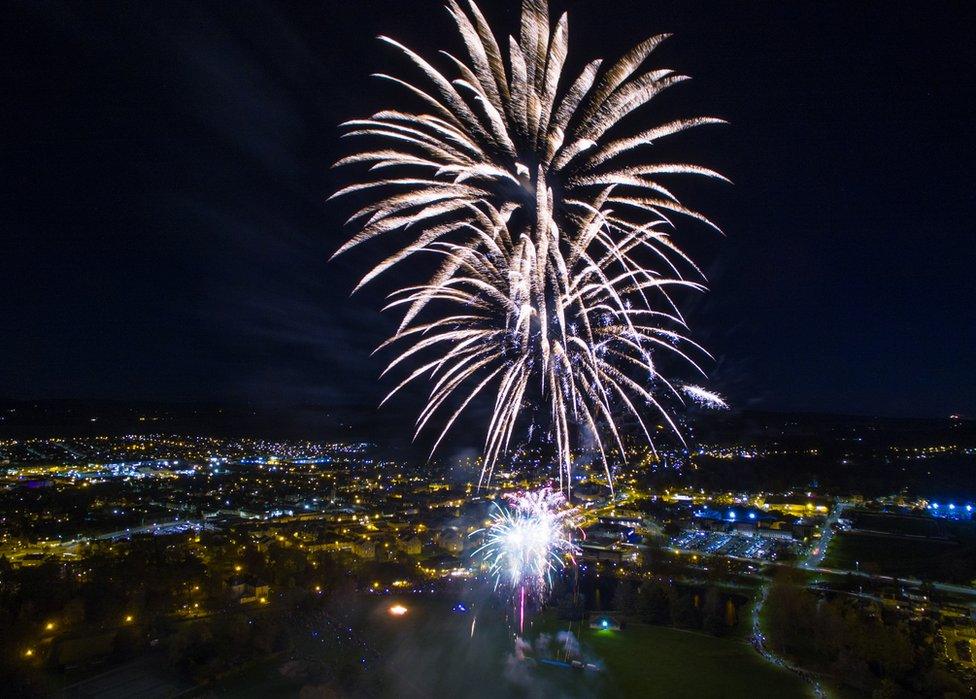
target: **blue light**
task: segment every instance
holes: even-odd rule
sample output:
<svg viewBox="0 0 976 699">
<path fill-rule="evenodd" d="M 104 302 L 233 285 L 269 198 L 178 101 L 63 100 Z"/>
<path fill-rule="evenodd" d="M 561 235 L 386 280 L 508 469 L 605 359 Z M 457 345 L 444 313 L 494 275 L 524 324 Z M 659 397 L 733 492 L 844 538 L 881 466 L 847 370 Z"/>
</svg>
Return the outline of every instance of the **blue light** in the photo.
<svg viewBox="0 0 976 699">
<path fill-rule="evenodd" d="M 736 514 L 734 510 L 731 510 L 729 513 L 729 517 L 732 519 L 734 519 L 736 518 Z"/>
<path fill-rule="evenodd" d="M 604 629 L 608 628 L 608 621 L 604 619 L 601 623 L 601 624 Z"/>
<path fill-rule="evenodd" d="M 966 507 L 967 512 L 972 512 L 973 508 L 973 506 L 967 504 Z"/>
<path fill-rule="evenodd" d="M 467 612 L 467 608 L 464 604 L 459 602 L 454 606 L 453 610 L 456 612 L 462 613 L 466 613 Z"/>
<path fill-rule="evenodd" d="M 949 507 L 950 510 L 954 510 L 955 509 L 955 505 L 951 503 L 950 502 Z"/>
<path fill-rule="evenodd" d="M 755 513 L 751 512 L 750 512 L 748 516 L 749 516 L 749 519 L 755 519 L 756 517 Z"/>
<path fill-rule="evenodd" d="M 937 503 L 933 503 L 932 507 L 936 509 L 939 509 L 939 504 Z"/>
</svg>

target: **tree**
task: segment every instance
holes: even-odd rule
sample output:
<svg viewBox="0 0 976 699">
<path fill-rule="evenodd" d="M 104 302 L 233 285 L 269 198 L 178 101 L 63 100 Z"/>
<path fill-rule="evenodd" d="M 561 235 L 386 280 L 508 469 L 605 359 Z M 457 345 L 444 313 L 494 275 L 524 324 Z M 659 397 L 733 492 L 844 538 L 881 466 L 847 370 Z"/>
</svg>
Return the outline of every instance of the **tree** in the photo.
<svg viewBox="0 0 976 699">
<path fill-rule="evenodd" d="M 695 606 L 692 594 L 682 592 L 673 587 L 669 596 L 671 622 L 675 627 L 694 629 L 701 627 L 701 613 Z"/>
<path fill-rule="evenodd" d="M 613 609 L 627 615 L 636 615 L 638 606 L 638 595 L 636 586 L 632 581 L 624 579 L 619 582 L 614 593 L 613 601 L 612 605 Z"/>
<path fill-rule="evenodd" d="M 816 615 L 815 599 L 805 592 L 796 573 L 791 569 L 781 568 L 777 573 L 769 590 L 765 607 L 767 628 L 772 645 L 777 649 L 791 653 L 801 653 L 805 650 L 809 650 L 812 643 L 812 623 Z"/>
<path fill-rule="evenodd" d="M 730 597 L 726 600 L 725 607 L 725 615 L 726 625 L 730 628 L 736 626 L 738 619 L 737 609 L 735 604 Z"/>
<path fill-rule="evenodd" d="M 702 610 L 702 627 L 704 631 L 716 636 L 722 636 L 728 631 L 729 625 L 726 624 L 725 603 L 723 596 L 716 587 L 710 587 L 706 592 Z"/>
<path fill-rule="evenodd" d="M 644 581 L 638 590 L 638 598 L 636 603 L 637 613 L 642 621 L 653 624 L 669 624 L 671 620 L 670 616 L 669 593 L 669 588 L 663 584 L 651 581 Z"/>
<path fill-rule="evenodd" d="M 69 627 L 79 625 L 85 620 L 85 606 L 84 601 L 80 598 L 73 598 L 63 608 L 61 615 L 65 625 Z"/>
<path fill-rule="evenodd" d="M 885 679 L 872 693 L 872 699 L 900 699 L 908 694 L 896 683 L 889 679 Z"/>
<path fill-rule="evenodd" d="M 564 620 L 575 621 L 582 620 L 585 615 L 585 601 L 583 595 L 575 595 L 571 593 L 567 593 L 560 598 L 557 609 L 557 613 L 560 619 Z"/>
</svg>

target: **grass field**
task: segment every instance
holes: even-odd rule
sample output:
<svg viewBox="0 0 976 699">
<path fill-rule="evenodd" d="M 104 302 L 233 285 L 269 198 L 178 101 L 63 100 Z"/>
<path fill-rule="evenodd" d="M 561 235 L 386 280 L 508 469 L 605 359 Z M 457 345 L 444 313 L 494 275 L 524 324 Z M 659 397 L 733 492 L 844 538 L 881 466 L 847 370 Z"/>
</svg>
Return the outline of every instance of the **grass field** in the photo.
<svg viewBox="0 0 976 699">
<path fill-rule="evenodd" d="M 964 572 L 960 580 L 953 565 L 956 558 L 973 554 L 972 544 L 920 539 L 910 539 L 850 533 L 843 533 L 833 538 L 823 565 L 829 568 L 853 570 L 857 567 L 863 571 L 895 576 L 928 578 L 950 582 L 966 582 Z"/>
<path fill-rule="evenodd" d="M 946 530 L 946 521 L 928 517 L 903 516 L 861 511 L 855 511 L 849 515 L 855 529 L 863 529 L 895 534 L 916 536 L 935 537 L 945 536 Z"/>
<path fill-rule="evenodd" d="M 632 625 L 622 631 L 598 631 L 575 626 L 585 660 L 603 668 L 599 671 L 583 670 L 515 659 L 513 636 L 503 609 L 473 605 L 470 613 L 460 614 L 452 611 L 453 601 L 416 596 L 400 600 L 410 611 L 401 617 L 392 617 L 385 612 L 394 601 L 390 598 L 372 598 L 362 614 L 363 631 L 381 654 L 369 672 L 381 673 L 390 697 L 460 697 L 482 699 L 497 697 L 558 697 L 566 699 L 589 697 L 747 698 L 807 696 L 804 684 L 791 673 L 768 665 L 740 638 L 723 639 L 661 627 Z M 251 667 L 237 677 L 229 677 L 210 690 L 217 696 L 264 697 L 295 696 L 301 687 L 282 678 L 278 670 L 280 661 Z M 543 633 L 552 636 L 569 625 L 544 614 L 525 635 L 532 643 Z"/>
<path fill-rule="evenodd" d="M 283 677 L 278 670 L 282 663 L 280 656 L 274 658 L 249 664 L 239 672 L 232 673 L 213 686 L 203 687 L 189 695 L 193 697 L 206 696 L 224 696 L 239 699 L 262 699 L 266 697 L 295 697 L 301 689 L 299 685 Z"/>
<path fill-rule="evenodd" d="M 582 645 L 603 662 L 606 669 L 606 685 L 599 694 L 608 697 L 660 697 L 697 699 L 704 697 L 742 698 L 771 697 L 800 697 L 809 696 L 805 684 L 791 673 L 769 665 L 744 642 L 733 639 L 721 639 L 664 627 L 632 625 L 622 631 L 604 631 L 584 629 L 581 634 Z"/>
</svg>

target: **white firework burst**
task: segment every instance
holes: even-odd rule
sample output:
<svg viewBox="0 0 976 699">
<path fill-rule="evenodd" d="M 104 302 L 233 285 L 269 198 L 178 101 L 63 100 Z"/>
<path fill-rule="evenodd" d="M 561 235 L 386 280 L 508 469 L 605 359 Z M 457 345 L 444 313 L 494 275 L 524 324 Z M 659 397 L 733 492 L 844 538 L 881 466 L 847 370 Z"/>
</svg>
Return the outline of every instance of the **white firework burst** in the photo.
<svg viewBox="0 0 976 699">
<path fill-rule="evenodd" d="M 550 584 L 552 573 L 564 566 L 566 557 L 571 557 L 578 552 L 571 538 L 575 510 L 568 508 L 563 494 L 548 488 L 511 495 L 507 506 L 495 505 L 490 526 L 475 533 L 485 532 L 485 544 L 476 551 L 488 565 L 489 573 L 495 580 L 495 587 L 505 584 L 513 589 L 526 590 L 544 596 Z"/>
<path fill-rule="evenodd" d="M 436 256 L 438 268 L 427 282 L 396 290 L 389 305 L 405 310 L 399 331 L 383 345 L 400 347 L 386 372 L 409 360 L 418 364 L 387 397 L 425 375 L 433 386 L 416 425 L 418 432 L 438 414 L 440 427 L 432 452 L 467 406 L 481 394 L 493 394 L 494 409 L 486 432 L 482 479 L 490 479 L 494 466 L 510 447 L 518 426 L 534 423 L 554 447 L 561 487 L 570 488 L 573 449 L 585 438 L 599 454 L 609 479 L 608 451 L 624 450 L 619 417 L 626 414 L 653 446 L 647 422 L 655 412 L 680 436 L 666 406 L 671 399 L 683 400 L 681 389 L 658 371 L 658 354 L 673 355 L 700 372 L 695 356 L 708 354 L 688 337 L 673 293 L 679 289 L 704 290 L 702 274 L 671 238 L 672 213 L 713 225 L 704 215 L 682 204 L 661 180 L 683 175 L 725 179 L 708 167 L 648 158 L 655 142 L 694 127 L 723 122 L 714 117 L 677 118 L 625 136 L 619 122 L 686 77 L 665 69 L 642 69 L 647 57 L 668 35 L 651 36 L 608 67 L 594 59 L 572 80 L 563 77 L 568 48 L 567 15 L 551 23 L 546 0 L 523 0 L 519 39 L 509 37 L 507 58 L 476 4 L 448 0 L 447 8 L 460 33 L 467 57 L 444 54 L 454 78 L 392 39 L 380 37 L 405 55 L 421 78 L 417 83 L 383 74 L 424 105 L 419 111 L 386 110 L 345 124 L 346 135 L 377 144 L 340 160 L 336 165 L 368 166 L 368 178 L 342 189 L 333 196 L 357 193 L 369 201 L 348 220 L 359 229 L 335 254 L 382 236 L 399 236 L 405 243 L 361 278 L 360 286 L 417 254 Z"/>
</svg>

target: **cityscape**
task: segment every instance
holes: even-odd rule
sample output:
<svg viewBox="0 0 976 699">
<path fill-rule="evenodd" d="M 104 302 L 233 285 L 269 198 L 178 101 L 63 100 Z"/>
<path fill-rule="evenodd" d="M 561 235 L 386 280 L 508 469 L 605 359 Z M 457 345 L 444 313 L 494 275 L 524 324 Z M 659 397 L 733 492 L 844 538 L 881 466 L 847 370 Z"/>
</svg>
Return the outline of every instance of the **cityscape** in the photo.
<svg viewBox="0 0 976 699">
<path fill-rule="evenodd" d="M 643 669 L 627 657 L 648 643 L 661 666 L 679 662 L 695 643 L 705 644 L 695 664 L 735 662 L 737 669 L 710 667 L 733 695 L 748 692 L 758 677 L 787 695 L 852 696 L 884 678 L 911 691 L 970 694 L 976 677 L 972 646 L 976 643 L 976 494 L 968 471 L 976 454 L 976 423 L 949 419 L 915 425 L 916 447 L 907 447 L 905 422 L 765 414 L 724 419 L 695 452 L 631 451 L 614 459 L 612 491 L 596 462 L 573 476 L 575 568 L 557 571 L 550 595 L 528 624 L 516 660 L 533 674 L 512 675 L 504 652 L 484 658 L 477 673 L 414 676 L 404 662 L 439 662 L 460 641 L 488 651 L 516 616 L 492 591 L 489 568 L 480 553 L 495 503 L 552 481 L 544 469 L 513 468 L 479 490 L 480 458 L 464 457 L 422 466 L 378 442 L 326 442 L 141 434 L 5 439 L 0 441 L 4 647 L 8 670 L 27 688 L 72 696 L 211 694 L 282 694 L 327 691 L 387 695 L 404 691 L 423 694 L 486 693 L 478 685 L 497 672 L 516 694 L 544 687 L 570 696 L 639 691 Z M 785 458 L 824 475 L 775 489 L 736 489 L 734 476 L 723 483 L 709 464 L 728 464 L 732 473 L 775 467 Z M 836 465 L 885 459 L 887 483 L 865 470 L 863 480 L 838 477 Z M 745 444 L 721 435 L 748 432 L 747 422 L 766 425 Z M 847 625 L 842 639 L 827 640 L 822 624 Z M 697 679 L 679 678 L 699 691 L 710 692 L 707 671 Z M 134 413 L 118 427 L 145 423 Z M 619 656 L 616 643 L 636 644 Z M 521 464 L 539 461 L 525 452 Z"/>
<path fill-rule="evenodd" d="M 12 1 L 0 26 L 8 126 L 2 137 L 0 411 L 0 696 L 33 699 L 957 699 L 976 696 L 976 248 L 972 243 L 976 6 L 971 3 L 723 2 L 716 0 L 195 0 Z"/>
</svg>

